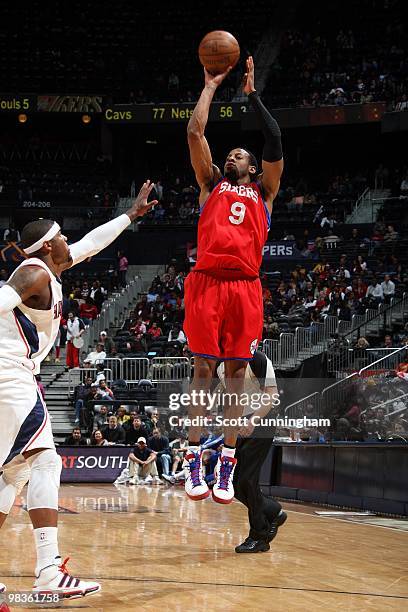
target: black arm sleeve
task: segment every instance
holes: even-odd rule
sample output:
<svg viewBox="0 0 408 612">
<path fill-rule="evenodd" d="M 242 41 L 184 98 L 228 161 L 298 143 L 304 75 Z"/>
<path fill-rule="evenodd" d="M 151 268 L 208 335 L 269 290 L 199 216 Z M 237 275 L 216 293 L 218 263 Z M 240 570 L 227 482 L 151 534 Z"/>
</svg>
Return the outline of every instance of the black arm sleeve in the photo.
<svg viewBox="0 0 408 612">
<path fill-rule="evenodd" d="M 258 118 L 259 124 L 265 139 L 265 143 L 262 157 L 265 162 L 276 162 L 283 158 L 281 138 L 281 132 L 279 126 L 276 121 L 271 115 L 262 102 L 256 90 L 248 95 L 248 99 Z"/>
</svg>

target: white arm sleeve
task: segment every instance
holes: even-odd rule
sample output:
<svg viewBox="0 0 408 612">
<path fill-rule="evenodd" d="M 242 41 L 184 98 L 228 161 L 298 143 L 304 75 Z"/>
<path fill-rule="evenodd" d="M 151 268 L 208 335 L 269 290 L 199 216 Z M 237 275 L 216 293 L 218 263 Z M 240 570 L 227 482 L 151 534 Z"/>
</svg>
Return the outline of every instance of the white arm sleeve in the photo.
<svg viewBox="0 0 408 612">
<path fill-rule="evenodd" d="M 0 289 L 0 316 L 3 316 L 12 311 L 16 307 L 22 303 L 22 300 L 18 293 L 9 285 L 5 284 Z"/>
<path fill-rule="evenodd" d="M 118 217 L 104 224 L 99 226 L 87 234 L 79 241 L 69 246 L 70 253 L 73 260 L 73 266 L 96 254 L 112 243 L 131 223 L 130 219 L 127 214 L 123 214 Z"/>
</svg>

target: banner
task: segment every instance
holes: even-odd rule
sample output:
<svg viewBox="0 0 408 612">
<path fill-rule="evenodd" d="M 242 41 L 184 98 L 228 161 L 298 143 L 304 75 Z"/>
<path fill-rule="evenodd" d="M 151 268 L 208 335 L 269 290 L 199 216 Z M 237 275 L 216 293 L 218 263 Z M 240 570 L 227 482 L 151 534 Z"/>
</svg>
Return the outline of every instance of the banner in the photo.
<svg viewBox="0 0 408 612">
<path fill-rule="evenodd" d="M 114 482 L 119 475 L 128 464 L 128 457 L 133 447 L 115 446 L 91 447 L 68 447 L 60 446 L 56 449 L 62 460 L 62 467 L 61 482 Z"/>
<path fill-rule="evenodd" d="M 40 95 L 37 99 L 38 111 L 46 112 L 77 113 L 101 113 L 103 100 L 102 96 L 94 95 L 90 96 L 78 95 Z"/>
<path fill-rule="evenodd" d="M 268 242 L 264 245 L 263 250 L 263 259 L 266 261 L 274 259 L 296 259 L 302 256 L 297 248 L 295 241 L 274 241 L 272 242 Z"/>
</svg>

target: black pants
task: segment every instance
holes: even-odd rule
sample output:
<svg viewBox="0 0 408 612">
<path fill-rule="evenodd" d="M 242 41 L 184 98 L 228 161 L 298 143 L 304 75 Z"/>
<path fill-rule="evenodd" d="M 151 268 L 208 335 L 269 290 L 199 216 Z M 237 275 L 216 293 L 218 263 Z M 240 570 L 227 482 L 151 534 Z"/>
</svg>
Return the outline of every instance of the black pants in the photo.
<svg viewBox="0 0 408 612">
<path fill-rule="evenodd" d="M 247 507 L 250 527 L 249 537 L 255 540 L 266 539 L 270 526 L 270 521 L 274 519 L 281 510 L 281 506 L 277 501 L 262 494 L 259 483 L 260 471 L 271 447 L 273 439 L 269 438 L 248 438 L 238 439 L 236 447 L 236 453 L 237 463 L 234 474 L 234 481 L 235 497 Z"/>
</svg>

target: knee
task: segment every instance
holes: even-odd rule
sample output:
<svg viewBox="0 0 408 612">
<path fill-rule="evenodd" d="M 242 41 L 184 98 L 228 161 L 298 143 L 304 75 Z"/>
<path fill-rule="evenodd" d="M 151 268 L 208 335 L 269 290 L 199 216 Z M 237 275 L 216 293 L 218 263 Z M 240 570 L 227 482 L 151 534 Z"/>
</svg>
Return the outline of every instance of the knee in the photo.
<svg viewBox="0 0 408 612">
<path fill-rule="evenodd" d="M 195 378 L 202 379 L 212 379 L 215 365 L 215 362 L 201 358 L 196 358 L 194 369 L 194 374 Z"/>
<path fill-rule="evenodd" d="M 3 471 L 2 475 L 4 483 L 7 485 L 12 485 L 16 491 L 16 495 L 18 495 L 28 481 L 30 477 L 30 468 L 26 461 L 23 460 L 3 466 Z"/>
<path fill-rule="evenodd" d="M 32 475 L 36 473 L 45 473 L 55 481 L 59 483 L 62 466 L 62 462 L 61 458 L 54 449 L 46 449 L 34 454 L 27 458 L 27 462 L 30 466 Z"/>
<path fill-rule="evenodd" d="M 46 449 L 34 454 L 27 458 L 27 462 L 31 468 L 31 472 L 30 483 L 28 488 L 27 503 L 28 510 L 32 510 L 42 508 L 46 508 L 58 510 L 58 491 L 62 466 L 62 462 L 60 456 L 56 453 L 55 449 Z"/>
</svg>

